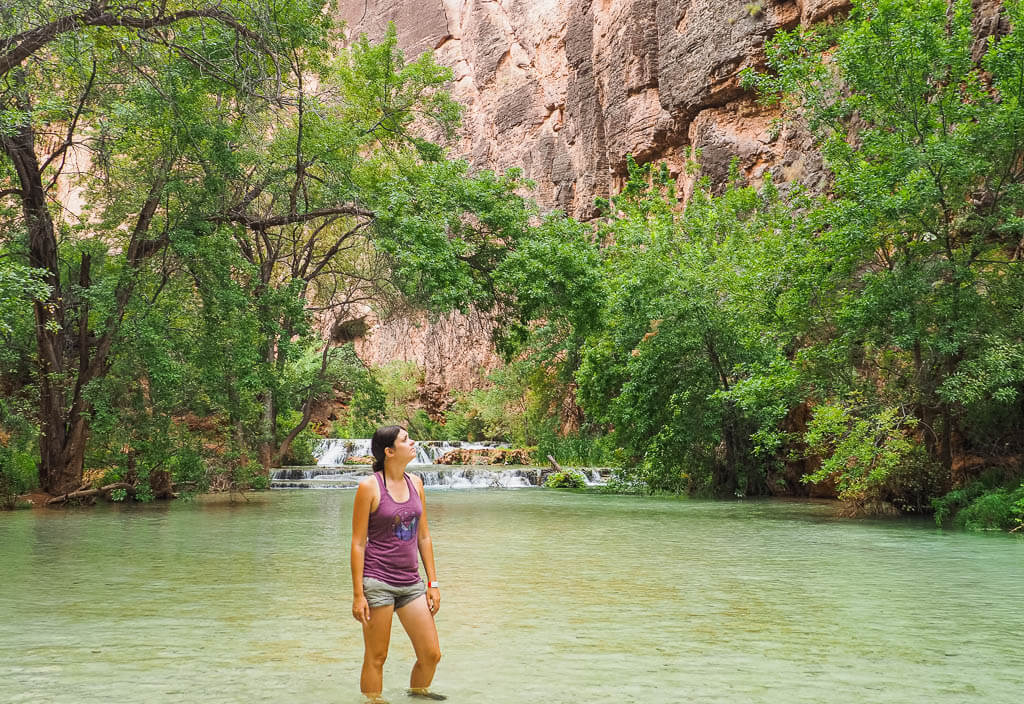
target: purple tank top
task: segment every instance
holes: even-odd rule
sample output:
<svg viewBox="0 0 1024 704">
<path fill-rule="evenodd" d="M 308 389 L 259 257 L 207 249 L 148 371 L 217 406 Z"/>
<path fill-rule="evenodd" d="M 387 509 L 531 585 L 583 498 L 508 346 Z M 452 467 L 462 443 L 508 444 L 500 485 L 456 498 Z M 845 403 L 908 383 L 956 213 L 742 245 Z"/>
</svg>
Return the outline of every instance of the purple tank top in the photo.
<svg viewBox="0 0 1024 704">
<path fill-rule="evenodd" d="M 374 473 L 380 487 L 380 501 L 378 507 L 369 517 L 367 543 L 364 555 L 364 575 L 397 586 L 411 585 L 419 581 L 418 540 L 419 519 L 422 513 L 422 502 L 409 476 L 404 475 L 409 491 L 409 499 L 402 503 L 396 502 L 387 491 L 382 473 Z"/>
</svg>

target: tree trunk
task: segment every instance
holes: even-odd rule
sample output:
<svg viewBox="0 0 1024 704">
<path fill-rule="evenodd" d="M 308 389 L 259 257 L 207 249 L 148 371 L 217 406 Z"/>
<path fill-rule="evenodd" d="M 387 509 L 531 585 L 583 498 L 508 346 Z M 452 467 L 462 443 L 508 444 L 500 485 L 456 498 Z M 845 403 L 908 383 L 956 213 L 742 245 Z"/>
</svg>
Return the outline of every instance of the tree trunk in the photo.
<svg viewBox="0 0 1024 704">
<path fill-rule="evenodd" d="M 84 489 L 70 492 L 50 498 L 46 503 L 50 505 L 61 503 L 71 500 L 83 498 L 90 498 L 104 493 L 108 494 L 114 490 L 121 489 L 134 494 L 134 486 L 126 482 L 119 482 L 96 488 Z"/>
<path fill-rule="evenodd" d="M 12 136 L 0 136 L 0 143 L 11 160 L 19 179 L 23 214 L 28 233 L 30 266 L 46 271 L 46 281 L 51 288 L 49 298 L 34 304 L 40 396 L 40 458 L 39 477 L 42 490 L 52 494 L 66 494 L 81 485 L 85 446 L 88 431 L 86 418 L 77 412 L 72 418 L 65 401 L 65 374 L 64 351 L 72 346 L 64 322 L 64 296 L 62 290 L 54 225 L 46 203 L 46 194 L 35 149 L 35 136 L 31 124 L 25 123 Z"/>
<path fill-rule="evenodd" d="M 302 416 L 299 423 L 290 431 L 282 442 L 273 459 L 274 466 L 280 466 L 292 443 L 299 433 L 305 429 L 311 421 L 314 396 L 314 391 L 312 386 L 308 391 L 302 407 Z M 323 381 L 328 369 L 331 357 L 331 345 L 328 341 L 323 348 L 318 376 L 318 380 Z M 284 370 L 284 358 L 278 354 L 278 376 L 280 377 Z"/>
<path fill-rule="evenodd" d="M 939 460 L 947 478 L 952 475 L 952 448 L 953 424 L 954 422 L 952 410 L 947 402 L 942 405 L 942 416 L 943 422 L 942 439 L 939 456 Z"/>
<path fill-rule="evenodd" d="M 273 466 L 278 467 L 282 464 L 284 458 L 287 454 L 293 441 L 308 425 L 311 419 L 312 413 L 312 399 L 307 399 L 303 407 L 303 415 L 299 422 L 288 434 L 277 449 L 273 459 Z"/>
<path fill-rule="evenodd" d="M 727 401 L 722 426 L 722 441 L 725 451 L 724 461 L 715 460 L 712 472 L 712 491 L 715 496 L 726 497 L 735 495 L 738 482 L 739 456 L 737 450 L 737 434 L 735 409 L 732 401 Z M 709 331 L 705 333 L 705 344 L 709 362 L 718 378 L 718 382 L 722 390 L 727 392 L 731 389 L 726 368 L 719 355 L 713 334 Z"/>
<path fill-rule="evenodd" d="M 85 450 L 89 434 L 89 405 L 84 394 L 87 384 L 107 373 L 109 351 L 134 287 L 134 277 L 123 276 L 115 291 L 115 308 L 104 324 L 102 334 L 94 343 L 89 328 L 89 308 L 86 302 L 73 303 L 62 285 L 54 224 L 47 206 L 47 194 L 35 148 L 36 137 L 30 123 L 25 123 L 12 136 L 0 136 L 0 145 L 11 160 L 19 180 L 22 208 L 29 241 L 29 265 L 46 272 L 46 282 L 51 288 L 49 298 L 34 303 L 40 395 L 40 459 L 39 478 L 42 489 L 52 494 L 64 494 L 79 488 L 83 474 Z M 144 239 L 157 207 L 164 180 L 157 179 L 141 211 L 127 251 L 127 265 L 134 267 L 164 244 L 163 240 L 149 241 Z M 80 264 L 79 287 L 84 290 L 91 286 L 91 258 L 83 254 Z M 69 305 L 79 306 L 77 335 L 68 327 L 65 313 Z M 28 110 L 27 100 L 18 107 Z"/>
<path fill-rule="evenodd" d="M 723 425 L 723 441 L 725 452 L 724 463 L 716 460 L 712 475 L 712 491 L 716 497 L 730 497 L 735 495 L 738 482 L 738 469 L 739 459 L 737 455 L 736 438 L 736 430 L 732 419 L 728 417 Z"/>
<path fill-rule="evenodd" d="M 262 409 L 259 445 L 259 457 L 264 470 L 268 471 L 275 465 L 276 451 L 276 411 L 275 394 L 273 388 L 268 388 L 263 391 L 261 401 Z M 265 359 L 269 369 L 275 368 L 277 359 L 276 342 L 276 337 L 271 337 L 268 341 Z"/>
</svg>

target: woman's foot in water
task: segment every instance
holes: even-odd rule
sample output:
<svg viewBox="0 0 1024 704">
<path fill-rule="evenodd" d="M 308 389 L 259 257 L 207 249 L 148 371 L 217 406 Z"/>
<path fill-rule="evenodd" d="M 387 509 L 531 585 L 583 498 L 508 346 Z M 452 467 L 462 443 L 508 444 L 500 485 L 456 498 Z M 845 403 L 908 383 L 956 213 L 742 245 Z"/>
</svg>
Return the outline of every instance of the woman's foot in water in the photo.
<svg viewBox="0 0 1024 704">
<path fill-rule="evenodd" d="M 389 704 L 389 702 L 382 697 L 381 694 L 368 694 L 364 693 L 365 701 L 364 699 L 364 704 Z"/>
<path fill-rule="evenodd" d="M 442 701 L 448 698 L 444 695 L 432 692 L 427 688 L 410 688 L 408 691 L 409 696 L 424 699 L 438 701 Z"/>
</svg>

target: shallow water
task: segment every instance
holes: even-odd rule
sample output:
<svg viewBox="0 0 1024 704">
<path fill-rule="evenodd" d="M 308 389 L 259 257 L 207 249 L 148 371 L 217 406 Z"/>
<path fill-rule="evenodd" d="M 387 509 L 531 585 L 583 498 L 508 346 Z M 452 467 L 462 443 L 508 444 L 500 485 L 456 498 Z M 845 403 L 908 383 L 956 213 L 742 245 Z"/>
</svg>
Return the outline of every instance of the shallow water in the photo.
<svg viewBox="0 0 1024 704">
<path fill-rule="evenodd" d="M 542 702 L 900 702 L 1019 702 L 1024 688 L 1021 648 L 1024 629 L 1024 540 L 1008 535 L 943 532 L 924 522 L 835 520 L 828 505 L 778 502 L 723 503 L 607 496 L 527 489 L 428 492 L 428 506 L 444 600 L 437 620 L 444 654 L 434 686 L 456 704 Z M 352 491 L 280 491 L 251 495 L 248 504 L 218 498 L 168 504 L 0 514 L 0 702 L 289 702 L 358 702 L 361 632 L 350 616 L 348 544 Z M 402 703 L 413 652 L 396 619 L 383 694 Z"/>
</svg>

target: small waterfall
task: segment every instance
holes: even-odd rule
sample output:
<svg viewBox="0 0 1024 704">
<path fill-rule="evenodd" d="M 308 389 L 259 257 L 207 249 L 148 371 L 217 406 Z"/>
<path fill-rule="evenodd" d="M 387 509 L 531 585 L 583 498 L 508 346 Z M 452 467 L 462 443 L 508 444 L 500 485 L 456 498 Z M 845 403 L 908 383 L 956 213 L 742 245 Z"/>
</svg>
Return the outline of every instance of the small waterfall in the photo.
<svg viewBox="0 0 1024 704">
<path fill-rule="evenodd" d="M 464 468 L 441 469 L 434 471 L 424 471 L 420 473 L 425 487 L 457 489 L 478 488 L 519 488 L 539 485 L 542 470 L 537 468 L 510 469 L 497 471 L 474 467 L 462 467 Z"/>
<path fill-rule="evenodd" d="M 421 475 L 425 487 L 435 489 L 520 488 L 542 486 L 551 469 L 546 467 L 525 467 L 502 469 L 485 466 L 469 466 L 421 465 L 408 471 Z M 355 488 L 361 480 L 369 475 L 369 468 L 361 465 L 348 468 L 286 468 L 275 471 L 271 479 L 271 487 L 276 489 L 291 488 L 327 488 L 338 489 Z M 600 486 L 606 483 L 606 475 L 609 470 L 591 469 L 582 471 L 588 486 Z"/>
<path fill-rule="evenodd" d="M 475 450 L 479 449 L 508 448 L 508 444 L 492 442 L 422 441 L 416 443 L 417 457 L 409 466 L 409 471 L 421 475 L 425 486 L 436 489 L 515 488 L 541 486 L 551 471 L 549 467 L 504 467 L 491 465 L 470 465 L 452 466 L 436 464 L 437 460 L 452 450 L 459 449 Z M 328 438 L 320 441 L 313 451 L 318 464 L 314 467 L 292 467 L 276 470 L 271 477 L 271 488 L 355 488 L 370 472 L 366 463 L 345 465 L 350 458 L 370 458 L 370 439 L 346 439 Z M 579 467 L 588 486 L 603 485 L 610 470 Z"/>
<path fill-rule="evenodd" d="M 549 471 L 541 468 L 491 469 L 484 467 L 449 467 L 441 465 L 422 465 L 430 469 L 421 470 L 409 469 L 422 477 L 425 487 L 451 489 L 486 488 L 520 488 L 540 485 L 543 474 Z M 338 469 L 302 468 L 288 468 L 275 471 L 271 479 L 271 488 L 353 488 L 369 474 L 368 468 L 356 466 L 349 471 L 342 471 Z"/>
<path fill-rule="evenodd" d="M 344 465 L 346 460 L 351 457 L 372 457 L 370 439 L 346 439 L 328 438 L 320 441 L 314 449 L 313 453 L 319 467 L 336 467 Z M 421 441 L 416 443 L 417 457 L 409 466 L 434 465 L 438 459 L 450 451 L 457 448 L 474 449 L 507 448 L 509 444 L 493 442 L 475 442 Z"/>
<path fill-rule="evenodd" d="M 355 488 L 362 479 L 367 475 L 365 468 L 353 467 L 351 471 L 338 471 L 342 468 L 325 469 L 309 468 L 286 468 L 277 470 L 272 474 L 270 483 L 272 488 Z"/>
<path fill-rule="evenodd" d="M 349 457 L 366 457 L 371 456 L 371 441 L 367 439 L 336 439 L 328 438 L 320 441 L 314 449 L 313 454 L 317 461 L 317 465 L 321 467 L 335 467 L 342 466 Z"/>
</svg>

